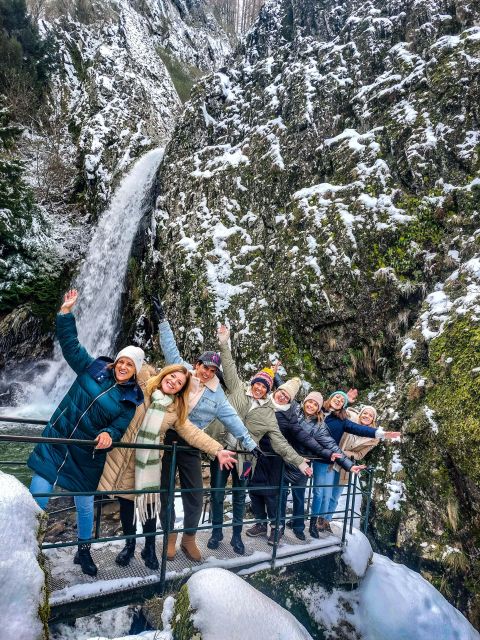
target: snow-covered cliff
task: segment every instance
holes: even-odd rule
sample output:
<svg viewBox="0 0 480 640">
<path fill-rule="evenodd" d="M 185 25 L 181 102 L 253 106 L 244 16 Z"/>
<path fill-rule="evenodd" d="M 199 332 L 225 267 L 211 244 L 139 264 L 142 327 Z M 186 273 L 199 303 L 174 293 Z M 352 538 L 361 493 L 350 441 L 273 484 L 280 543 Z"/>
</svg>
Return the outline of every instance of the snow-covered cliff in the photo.
<svg viewBox="0 0 480 640">
<path fill-rule="evenodd" d="M 479 426 L 477 405 L 479 272 L 478 265 L 480 170 L 480 16 L 478 4 L 455 0 L 311 2 L 307 0 L 269 0 L 232 65 L 199 82 L 175 130 L 159 174 L 160 189 L 152 241 L 146 245 L 147 282 L 140 284 L 145 300 L 159 285 L 183 350 L 189 356 L 214 345 L 215 322 L 226 319 L 233 325 L 233 350 L 247 375 L 277 352 L 291 374 L 301 374 L 325 392 L 355 384 L 369 390 L 380 382 L 384 392 L 369 397 L 382 408 L 385 425 L 404 428 L 404 442 L 388 451 L 379 470 L 376 533 L 379 543 L 415 565 L 474 621 L 480 620 L 478 543 L 479 467 L 474 454 Z"/>
</svg>

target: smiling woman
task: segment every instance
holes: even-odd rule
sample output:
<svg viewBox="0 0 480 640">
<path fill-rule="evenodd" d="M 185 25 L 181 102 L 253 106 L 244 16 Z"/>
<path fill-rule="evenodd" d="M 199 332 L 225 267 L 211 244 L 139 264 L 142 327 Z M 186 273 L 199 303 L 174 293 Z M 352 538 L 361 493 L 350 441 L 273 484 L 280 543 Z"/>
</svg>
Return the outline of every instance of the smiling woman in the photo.
<svg viewBox="0 0 480 640">
<path fill-rule="evenodd" d="M 105 450 L 122 437 L 135 412 L 135 408 L 143 402 L 143 394 L 136 381 L 136 375 L 142 368 L 144 356 L 143 350 L 131 345 L 119 352 L 114 360 L 107 357 L 93 358 L 78 341 L 75 319 L 71 311 L 78 299 L 77 290 L 71 290 L 66 293 L 56 321 L 57 334 L 64 358 L 78 376 L 50 419 L 42 435 L 46 437 L 89 440 L 96 441 L 95 451 L 83 446 L 41 443 L 37 445 L 28 460 L 28 465 L 34 472 L 30 488 L 32 493 L 51 493 L 56 485 L 70 491 L 89 492 L 95 491 L 102 472 L 106 457 Z M 79 547 L 74 562 L 81 565 L 82 572 L 95 576 L 97 569 L 90 555 L 90 546 L 86 541 L 91 538 L 93 523 L 93 496 L 75 496 Z M 35 498 L 42 510 L 46 507 L 48 500 L 48 496 Z"/>
<path fill-rule="evenodd" d="M 138 409 L 122 441 L 140 444 L 163 444 L 167 429 L 172 429 L 190 445 L 205 452 L 217 460 L 221 468 L 225 466 L 229 469 L 235 462 L 235 458 L 218 443 L 188 420 L 188 400 L 192 374 L 183 364 L 173 364 L 163 368 L 156 376 L 152 367 L 145 365 L 139 376 L 139 383 L 144 392 L 144 402 Z M 158 489 L 161 485 L 161 472 L 162 452 L 157 449 L 129 449 L 117 448 L 108 454 L 106 465 L 98 489 L 103 491 L 138 490 L 148 491 L 148 493 L 132 495 L 123 494 L 119 497 L 121 522 L 124 535 L 132 535 L 136 534 L 135 519 L 137 514 L 143 526 L 143 533 L 153 533 L 156 529 L 156 523 L 160 505 Z M 155 537 L 147 535 L 141 555 L 147 567 L 156 570 L 159 565 L 155 550 Z M 124 548 L 118 555 L 116 559 L 117 564 L 124 566 L 128 565 L 135 552 L 135 537 L 127 540 Z M 170 548 L 175 543 L 173 535 L 169 541 Z M 174 553 L 174 548 L 171 548 L 170 555 Z"/>
</svg>

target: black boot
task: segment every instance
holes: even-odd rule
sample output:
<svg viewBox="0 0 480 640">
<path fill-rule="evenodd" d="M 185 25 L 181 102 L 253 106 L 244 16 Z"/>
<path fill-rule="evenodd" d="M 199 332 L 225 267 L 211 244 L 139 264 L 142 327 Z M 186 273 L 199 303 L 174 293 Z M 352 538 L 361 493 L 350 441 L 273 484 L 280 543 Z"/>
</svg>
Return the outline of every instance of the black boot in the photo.
<svg viewBox="0 0 480 640">
<path fill-rule="evenodd" d="M 219 543 L 223 540 L 223 534 L 222 529 L 216 528 L 212 529 L 212 534 L 210 538 L 207 543 L 208 548 L 213 550 L 218 548 L 219 547 Z"/>
<path fill-rule="evenodd" d="M 75 555 L 74 560 L 74 564 L 79 564 L 81 567 L 83 573 L 87 575 L 94 576 L 97 574 L 97 567 L 94 562 L 92 558 L 90 553 L 90 549 L 91 545 L 87 543 L 84 543 L 79 539 L 78 549 Z"/>
<path fill-rule="evenodd" d="M 310 536 L 313 538 L 319 539 L 319 535 L 317 527 L 317 517 L 311 517 L 310 519 L 309 532 Z"/>
<path fill-rule="evenodd" d="M 144 549 L 141 552 L 141 557 L 143 558 L 145 565 L 149 568 L 153 570 L 158 570 L 159 564 L 155 549 L 155 537 L 146 538 Z"/>
<path fill-rule="evenodd" d="M 131 559 L 134 555 L 136 543 L 136 539 L 127 539 L 125 545 L 122 551 L 118 554 L 115 560 L 116 563 L 121 566 L 128 566 Z"/>
<path fill-rule="evenodd" d="M 239 533 L 234 533 L 232 536 L 231 541 L 230 543 L 235 553 L 240 555 L 244 555 L 245 553 L 245 547 L 243 542 Z"/>
</svg>

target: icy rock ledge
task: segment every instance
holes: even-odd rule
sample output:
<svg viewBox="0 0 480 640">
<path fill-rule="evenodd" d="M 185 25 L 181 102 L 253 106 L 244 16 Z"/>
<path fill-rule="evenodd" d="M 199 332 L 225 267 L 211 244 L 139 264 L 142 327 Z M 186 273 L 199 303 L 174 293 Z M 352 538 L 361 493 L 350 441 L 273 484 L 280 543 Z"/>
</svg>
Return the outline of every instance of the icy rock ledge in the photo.
<svg viewBox="0 0 480 640">
<path fill-rule="evenodd" d="M 277 640 L 312 640 L 310 634 L 290 613 L 236 575 L 222 568 L 211 568 L 198 571 L 192 576 L 183 587 L 176 602 L 172 625 L 175 637 L 192 637 L 199 640 L 243 640 L 247 638 L 269 638 Z"/>
<path fill-rule="evenodd" d="M 14 477 L 0 471 L 0 602 L 1 640 L 39 640 L 46 637 L 41 614 L 47 610 L 47 600 L 45 586 L 45 575 L 38 562 L 39 549 L 38 536 L 41 511 L 26 488 Z"/>
</svg>

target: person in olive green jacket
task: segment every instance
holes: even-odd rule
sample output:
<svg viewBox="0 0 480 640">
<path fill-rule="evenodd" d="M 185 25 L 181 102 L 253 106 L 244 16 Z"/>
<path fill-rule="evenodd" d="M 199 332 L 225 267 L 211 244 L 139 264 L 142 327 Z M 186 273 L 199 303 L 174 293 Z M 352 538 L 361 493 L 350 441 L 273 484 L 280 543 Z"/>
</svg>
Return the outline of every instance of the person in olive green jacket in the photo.
<svg viewBox="0 0 480 640">
<path fill-rule="evenodd" d="M 226 387 L 227 398 L 237 412 L 253 439 L 258 444 L 264 436 L 268 436 L 273 450 L 287 462 L 297 467 L 306 475 L 311 475 L 311 470 L 306 460 L 291 447 L 280 431 L 269 394 L 273 383 L 273 376 L 265 369 L 255 375 L 249 383 L 242 381 L 239 376 L 228 344 L 231 333 L 227 327 L 221 326 L 218 331 L 218 337 L 223 370 L 223 376 Z M 246 551 L 241 538 L 242 524 L 245 508 L 245 492 L 240 489 L 246 486 L 247 472 L 253 475 L 255 460 L 248 452 L 243 456 L 239 454 L 237 467 L 232 468 L 233 498 L 233 532 L 231 544 L 236 553 L 242 554 Z M 225 492 L 221 490 L 211 491 L 212 519 L 213 528 L 211 537 L 207 544 L 210 549 L 216 549 L 223 538 L 222 528 L 223 522 L 223 505 Z M 207 432 L 224 445 L 226 449 L 235 450 L 242 449 L 240 443 L 227 432 L 219 421 L 215 420 L 207 427 Z M 211 464 L 211 489 L 224 489 L 230 472 L 220 470 L 218 463 L 214 460 Z"/>
</svg>

